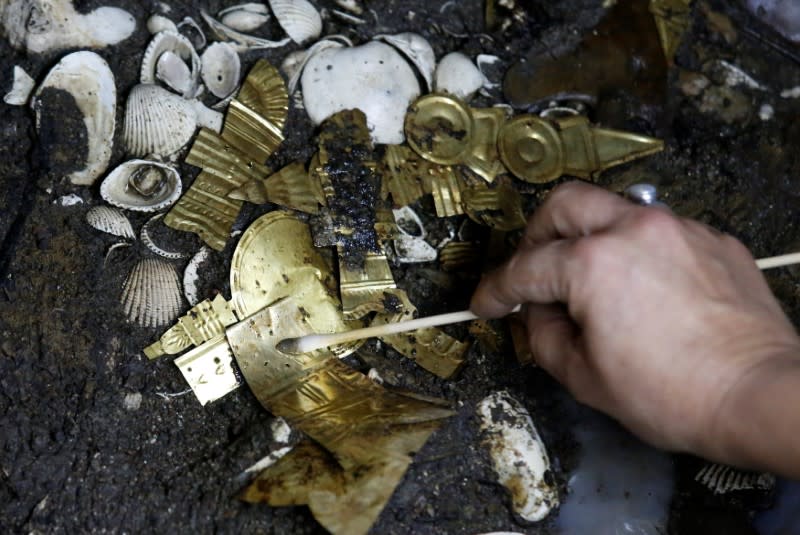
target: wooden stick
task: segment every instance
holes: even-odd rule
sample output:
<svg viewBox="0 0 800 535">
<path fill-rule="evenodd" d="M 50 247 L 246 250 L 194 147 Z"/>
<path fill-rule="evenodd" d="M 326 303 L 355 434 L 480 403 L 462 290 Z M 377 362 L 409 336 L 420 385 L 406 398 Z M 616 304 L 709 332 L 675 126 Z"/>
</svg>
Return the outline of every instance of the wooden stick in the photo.
<svg viewBox="0 0 800 535">
<path fill-rule="evenodd" d="M 276 347 L 280 351 L 291 354 L 305 353 L 326 347 L 345 343 L 366 338 L 383 336 L 416 330 L 478 319 L 476 315 L 468 310 L 448 313 L 401 322 L 375 326 L 343 332 L 327 334 L 315 334 L 294 338 L 285 339 L 279 342 Z M 521 306 L 513 308 L 512 313 L 519 311 Z"/>
<path fill-rule="evenodd" d="M 309 352 L 326 347 L 345 343 L 366 338 L 383 336 L 477 319 L 479 318 L 469 310 L 465 310 L 406 321 L 336 333 L 307 335 L 302 337 L 285 339 L 278 343 L 277 349 L 285 353 L 294 354 Z M 763 270 L 796 264 L 800 264 L 800 252 L 788 254 L 755 260 L 759 269 Z M 512 312 L 519 311 L 521 306 L 517 306 Z"/>
<path fill-rule="evenodd" d="M 756 265 L 762 270 L 791 265 L 800 263 L 800 252 L 794 253 L 760 259 L 756 260 Z"/>
</svg>

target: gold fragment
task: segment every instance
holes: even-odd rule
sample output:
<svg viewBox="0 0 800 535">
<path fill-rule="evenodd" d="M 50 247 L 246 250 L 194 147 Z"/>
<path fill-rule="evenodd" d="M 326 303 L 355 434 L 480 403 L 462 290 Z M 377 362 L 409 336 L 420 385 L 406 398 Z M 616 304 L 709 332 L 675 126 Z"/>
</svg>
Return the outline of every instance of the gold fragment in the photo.
<svg viewBox="0 0 800 535">
<path fill-rule="evenodd" d="M 463 190 L 462 195 L 464 207 L 467 214 L 473 221 L 497 230 L 509 231 L 525 227 L 526 220 L 522 210 L 522 198 L 518 191 L 513 187 L 502 185 L 491 188 L 485 185 L 477 185 Z"/>
<path fill-rule="evenodd" d="M 411 332 L 384 336 L 380 339 L 408 358 L 414 361 L 429 372 L 446 379 L 455 375 L 464 363 L 464 354 L 469 347 L 468 343 L 457 340 L 438 328 L 426 328 Z M 401 290 L 397 290 L 394 295 L 399 299 L 402 307 L 398 312 L 378 314 L 373 321 L 373 325 L 382 325 L 412 319 L 418 310 L 410 301 L 406 293 Z"/>
<path fill-rule="evenodd" d="M 562 118 L 552 122 L 530 115 L 522 115 L 507 122 L 501 130 L 498 142 L 501 158 L 509 170 L 518 177 L 531 183 L 542 183 L 551 181 L 565 174 L 588 179 L 607 169 L 663 150 L 663 141 L 633 133 L 592 127 L 586 117 L 578 116 Z"/>
<path fill-rule="evenodd" d="M 387 194 L 391 195 L 394 206 L 398 207 L 412 204 L 425 194 L 422 178 L 428 173 L 429 165 L 418 154 L 405 145 L 387 145 L 382 163 L 384 171 L 382 185 L 386 191 L 382 196 L 385 200 Z"/>
<path fill-rule="evenodd" d="M 442 248 L 439 254 L 440 265 L 444 271 L 465 273 L 474 272 L 476 267 L 480 265 L 481 257 L 481 253 L 477 243 L 471 242 L 450 242 Z"/>
<path fill-rule="evenodd" d="M 258 61 L 246 78 L 237 97 L 230 103 L 221 136 L 228 142 L 258 162 L 263 163 L 283 142 L 283 129 L 288 113 L 288 93 L 282 78 L 276 69 L 263 59 Z"/>
<path fill-rule="evenodd" d="M 395 292 L 396 284 L 386 255 L 382 253 L 365 253 L 363 266 L 358 267 L 349 265 L 339 247 L 339 275 L 340 293 L 344 316 L 348 319 L 358 319 L 371 312 L 383 312 L 386 308 L 385 302 L 388 296 Z"/>
<path fill-rule="evenodd" d="M 500 351 L 502 344 L 502 338 L 498 332 L 491 326 L 487 320 L 475 320 L 469 324 L 468 329 L 471 336 L 478 340 L 479 344 L 488 350 L 496 353 Z"/>
<path fill-rule="evenodd" d="M 174 361 L 178 367 L 202 406 L 223 397 L 241 386 L 241 382 L 233 367 L 233 356 L 223 333 L 216 338 L 192 350 Z"/>
<path fill-rule="evenodd" d="M 425 187 L 433 196 L 437 217 L 449 217 L 463 214 L 464 211 L 461 194 L 461 184 L 457 175 L 453 168 L 449 166 L 434 166 L 429 169 L 429 173 L 425 178 Z"/>
<path fill-rule="evenodd" d="M 195 141 L 186 159 L 187 163 L 203 168 L 193 184 L 164 218 L 164 223 L 172 228 L 198 234 L 209 246 L 216 250 L 223 250 L 229 237 L 231 229 L 241 209 L 242 202 L 228 198 L 228 193 L 248 181 L 262 178 L 268 174 L 268 168 L 254 162 L 211 130 L 202 129 Z"/>
<path fill-rule="evenodd" d="M 375 230 L 378 237 L 379 241 L 383 242 L 393 240 L 399 233 L 394 215 L 391 209 L 385 208 L 378 208 L 376 211 L 376 217 Z"/>
<path fill-rule="evenodd" d="M 690 5 L 692 0 L 650 0 L 649 8 L 654 17 L 660 40 L 668 64 L 673 64 L 675 54 L 689 26 L 691 11 Z"/>
<path fill-rule="evenodd" d="M 508 324 L 516 357 L 519 363 L 523 365 L 530 364 L 535 366 L 535 361 L 528 339 L 527 327 L 521 318 L 518 314 L 513 314 L 507 317 Z"/>
<path fill-rule="evenodd" d="M 497 137 L 501 128 L 507 117 L 506 111 L 500 108 L 478 109 L 469 108 L 466 104 L 453 96 L 433 94 L 420 97 L 412 106 L 406 117 L 405 126 L 407 140 L 412 149 L 428 161 L 444 165 L 463 164 L 489 183 L 493 182 L 497 175 L 505 171 L 503 163 L 498 160 L 497 145 Z"/>
<path fill-rule="evenodd" d="M 218 295 L 212 300 L 205 300 L 195 306 L 185 315 L 180 318 L 177 323 L 162 335 L 159 341 L 144 349 L 144 353 L 150 359 L 154 359 L 166 354 L 175 355 L 193 346 L 198 346 L 207 341 L 224 334 L 226 327 L 239 321 L 222 295 Z"/>
<path fill-rule="evenodd" d="M 229 198 L 246 201 L 256 204 L 274 203 L 285 207 L 312 214 L 319 213 L 319 206 L 326 203 L 321 184 L 315 175 L 309 174 L 302 163 L 296 162 L 285 167 L 265 180 L 255 179 L 232 191 L 228 194 Z"/>
</svg>

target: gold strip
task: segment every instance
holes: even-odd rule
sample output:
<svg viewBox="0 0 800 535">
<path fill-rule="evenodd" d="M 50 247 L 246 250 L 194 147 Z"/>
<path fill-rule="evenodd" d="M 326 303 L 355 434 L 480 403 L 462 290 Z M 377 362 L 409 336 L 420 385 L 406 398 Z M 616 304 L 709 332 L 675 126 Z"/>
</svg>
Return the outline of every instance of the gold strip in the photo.
<svg viewBox="0 0 800 535">
<path fill-rule="evenodd" d="M 435 205 L 436 212 L 438 217 L 449 217 L 464 214 L 464 209 L 462 204 L 461 187 L 458 178 L 452 167 L 448 166 L 432 166 L 426 179 L 426 188 L 432 193 Z"/>
<path fill-rule="evenodd" d="M 383 186 L 388 194 L 391 194 L 394 205 L 399 207 L 413 203 L 425 194 L 423 187 L 422 180 L 429 168 L 426 161 L 405 145 L 387 145 L 382 163 L 384 169 Z"/>
<path fill-rule="evenodd" d="M 475 268 L 480 262 L 481 254 L 477 243 L 469 242 L 450 242 L 442 248 L 439 254 L 440 265 L 444 271 L 453 272 L 474 272 Z"/>
<path fill-rule="evenodd" d="M 387 293 L 392 294 L 396 286 L 386 255 L 382 253 L 366 253 L 361 269 L 349 265 L 342 254 L 340 245 L 339 265 L 340 293 L 345 319 L 358 319 L 371 312 L 386 310 Z"/>
<path fill-rule="evenodd" d="M 236 99 L 244 105 L 251 109 L 277 127 L 281 131 L 285 126 L 288 114 L 289 99 L 285 83 L 277 69 L 264 59 L 260 59 L 251 70 L 244 82 Z"/>
<path fill-rule="evenodd" d="M 265 162 L 277 149 L 284 140 L 281 128 L 238 101 L 233 99 L 229 106 L 221 137 L 258 162 Z"/>
</svg>

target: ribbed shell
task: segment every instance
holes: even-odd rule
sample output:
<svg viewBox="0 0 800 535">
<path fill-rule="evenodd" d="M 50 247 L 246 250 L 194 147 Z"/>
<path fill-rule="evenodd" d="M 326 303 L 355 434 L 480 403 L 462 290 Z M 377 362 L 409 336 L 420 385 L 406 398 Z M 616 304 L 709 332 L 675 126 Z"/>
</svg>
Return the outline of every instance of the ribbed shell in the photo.
<svg viewBox="0 0 800 535">
<path fill-rule="evenodd" d="M 197 125 L 197 119 L 195 110 L 190 102 L 158 86 L 150 84 L 141 84 L 134 87 L 129 94 L 126 106 L 123 132 L 123 136 L 127 151 L 130 155 L 139 157 L 150 156 L 164 158 L 175 154 L 188 144 L 195 132 Z"/>
<path fill-rule="evenodd" d="M 185 98 L 194 98 L 196 91 L 197 83 L 200 74 L 201 62 L 199 57 L 189 39 L 178 33 L 171 31 L 163 31 L 154 35 L 145 52 L 142 62 L 140 73 L 140 84 L 152 84 L 156 83 L 157 76 L 174 89 L 182 93 Z M 188 62 L 186 68 L 189 72 L 189 80 L 170 80 L 168 71 L 159 73 L 159 61 L 166 52 L 173 52 L 181 62 Z M 179 87 L 183 84 L 187 87 Z"/>
<path fill-rule="evenodd" d="M 153 253 L 164 258 L 175 260 L 186 258 L 188 255 L 184 253 L 176 251 L 169 251 L 158 246 L 150 235 L 149 227 L 164 216 L 164 214 L 157 214 L 145 223 L 140 230 L 140 239 L 147 249 Z"/>
<path fill-rule="evenodd" d="M 162 327 L 170 324 L 179 314 L 182 308 L 180 283 L 177 272 L 173 266 L 164 260 L 153 258 L 146 258 L 136 264 L 124 282 L 121 301 L 124 312 L 129 321 L 144 327 Z"/>
<path fill-rule="evenodd" d="M 707 488 L 715 494 L 726 494 L 737 491 L 752 490 L 768 491 L 776 485 L 776 479 L 774 475 L 767 473 L 744 471 L 730 466 L 714 463 L 708 463 L 695 475 L 695 480 Z"/>
<path fill-rule="evenodd" d="M 321 34 L 322 28 L 322 22 L 320 14 L 312 4 L 306 0 L 270 0 L 269 4 L 279 24 L 293 41 L 299 44 L 315 39 Z"/>
<path fill-rule="evenodd" d="M 204 52 L 201 59 L 202 63 L 202 79 L 209 91 L 218 98 L 225 98 L 232 94 L 238 86 L 240 77 L 241 69 L 240 59 L 235 49 L 229 44 L 222 42 L 216 42 L 209 46 Z"/>
<path fill-rule="evenodd" d="M 105 206 L 98 206 L 90 209 L 86 214 L 86 221 L 92 227 L 103 232 L 116 236 L 128 239 L 134 239 L 135 235 L 131 224 L 127 217 L 120 210 L 116 208 Z"/>
<path fill-rule="evenodd" d="M 152 212 L 164 209 L 175 203 L 181 195 L 182 185 L 178 172 L 171 166 L 157 162 L 145 160 L 130 160 L 117 167 L 106 177 L 101 185 L 100 192 L 102 198 L 111 205 L 128 210 L 144 212 Z M 160 168 L 166 173 L 167 183 L 158 193 L 148 197 L 141 195 L 130 187 L 130 176 L 144 166 L 154 166 Z"/>
</svg>

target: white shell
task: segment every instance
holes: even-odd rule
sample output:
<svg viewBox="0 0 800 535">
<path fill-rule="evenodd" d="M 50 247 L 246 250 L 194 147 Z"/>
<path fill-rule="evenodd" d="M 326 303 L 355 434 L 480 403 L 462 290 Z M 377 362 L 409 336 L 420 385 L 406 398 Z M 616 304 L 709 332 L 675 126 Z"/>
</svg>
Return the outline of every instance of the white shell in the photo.
<svg viewBox="0 0 800 535">
<path fill-rule="evenodd" d="M 183 279 L 184 295 L 190 306 L 195 306 L 200 300 L 199 295 L 199 291 L 197 287 L 197 282 L 199 278 L 200 267 L 211 257 L 211 248 L 204 246 L 191 258 L 184 271 Z"/>
<path fill-rule="evenodd" d="M 10 105 L 21 106 L 25 105 L 28 101 L 35 85 L 35 80 L 21 67 L 15 66 L 13 70 L 13 84 L 11 89 L 4 97 L 4 102 Z"/>
<path fill-rule="evenodd" d="M 167 259 L 177 260 L 185 258 L 189 255 L 179 252 L 175 252 L 166 250 L 157 245 L 150 235 L 149 227 L 155 222 L 161 219 L 165 214 L 157 214 L 147 221 L 142 227 L 140 231 L 140 239 L 147 249 L 157 255 Z"/>
<path fill-rule="evenodd" d="M 135 235 L 131 224 L 127 217 L 120 210 L 116 208 L 105 206 L 98 206 L 90 209 L 86 214 L 86 220 L 89 225 L 98 230 L 116 236 L 129 239 L 134 239 Z"/>
<path fill-rule="evenodd" d="M 426 82 L 428 89 L 432 89 L 433 77 L 436 66 L 435 54 L 431 45 L 425 38 L 415 33 L 408 32 L 392 35 L 381 35 L 375 36 L 375 39 L 379 39 L 384 41 L 393 46 L 403 53 L 416 67 Z"/>
<path fill-rule="evenodd" d="M 191 17 L 187 16 L 181 22 L 176 25 L 179 32 L 186 36 L 186 33 L 193 34 L 194 39 L 188 37 L 196 50 L 201 50 L 207 45 L 207 39 L 201 26 Z M 189 28 L 191 32 L 186 32 L 185 28 Z"/>
<path fill-rule="evenodd" d="M 419 263 L 435 261 L 438 255 L 437 249 L 433 247 L 425 241 L 426 231 L 421 220 L 414 210 L 407 206 L 392 211 L 400 234 L 393 241 L 397 260 L 401 263 Z M 415 227 L 415 231 L 411 232 L 407 229 Z"/>
<path fill-rule="evenodd" d="M 342 48 L 343 44 L 329 38 L 319 41 L 304 51 L 296 51 L 287 55 L 281 65 L 281 69 L 288 79 L 287 90 L 290 96 L 295 93 L 303 71 L 308 62 L 314 55 L 327 48 Z"/>
<path fill-rule="evenodd" d="M 350 48 L 327 48 L 312 56 L 303 71 L 302 82 L 305 108 L 312 121 L 318 124 L 339 111 L 358 108 L 365 113 L 372 138 L 376 143 L 399 144 L 405 140 L 403 128 L 406 111 L 411 102 L 420 94 L 420 88 L 415 75 L 408 63 L 394 48 L 381 42 L 373 41 L 361 46 Z"/>
<path fill-rule="evenodd" d="M 212 31 L 220 40 L 227 41 L 231 41 L 237 52 L 245 52 L 251 50 L 265 49 L 283 47 L 291 42 L 290 37 L 279 41 L 272 41 L 243 33 L 233 29 L 218 21 L 201 9 L 201 15 Z"/>
<path fill-rule="evenodd" d="M 485 77 L 474 63 L 465 55 L 459 52 L 452 52 L 441 58 L 434 75 L 434 90 L 451 94 L 464 100 L 470 100 L 478 90 L 488 83 Z"/>
<path fill-rule="evenodd" d="M 238 54 L 232 46 L 223 42 L 218 42 L 209 46 L 202 55 L 202 79 L 209 91 L 218 98 L 224 99 L 233 93 L 238 88 L 241 66 Z"/>
<path fill-rule="evenodd" d="M 155 14 L 150 17 L 147 22 L 148 31 L 152 34 L 156 34 L 165 31 L 178 33 L 178 29 L 174 22 L 165 16 Z"/>
<path fill-rule="evenodd" d="M 262 3 L 246 3 L 237 5 L 224 9 L 218 13 L 219 20 L 225 25 L 235 30 L 243 32 L 253 31 L 266 23 L 269 19 L 269 11 L 266 5 Z"/>
<path fill-rule="evenodd" d="M 87 134 L 87 154 L 85 167 L 66 176 L 73 185 L 91 185 L 107 168 L 112 152 L 115 127 L 117 97 L 114 76 L 105 60 L 93 52 L 79 51 L 63 57 L 50 71 L 34 95 L 32 105 L 36 113 L 36 125 L 38 130 L 41 120 L 39 98 L 43 90 L 50 88 L 60 89 L 71 94 L 82 115 Z"/>
<path fill-rule="evenodd" d="M 740 470 L 730 466 L 714 463 L 708 463 L 695 476 L 695 480 L 716 494 L 725 494 L 742 490 L 770 490 L 776 485 L 776 478 L 773 474 Z"/>
<path fill-rule="evenodd" d="M 162 327 L 171 323 L 179 315 L 181 308 L 181 294 L 178 276 L 173 266 L 164 260 L 153 258 L 146 258 L 136 264 L 124 282 L 121 301 L 125 313 L 129 321 L 136 323 L 143 327 Z"/>
<path fill-rule="evenodd" d="M 143 160 L 130 160 L 117 167 L 106 177 L 101 185 L 100 192 L 102 198 L 111 205 L 121 208 L 135 211 L 150 212 L 162 210 L 174 204 L 181 195 L 182 187 L 179 174 L 173 167 L 159 162 Z M 152 192 L 140 193 L 136 188 L 134 182 L 143 173 L 158 173 L 157 179 L 162 180 L 152 187 Z"/>
<path fill-rule="evenodd" d="M 136 26 L 136 21 L 127 11 L 113 7 L 101 7 L 87 14 L 78 13 L 74 8 L 71 0 L 6 0 L 0 3 L 0 15 L 5 35 L 13 47 L 20 49 L 25 48 L 29 52 L 38 53 L 69 48 L 100 48 L 121 42 L 132 34 Z"/>
<path fill-rule="evenodd" d="M 544 445 L 527 410 L 506 391 L 496 392 L 485 398 L 478 404 L 477 411 L 481 421 L 480 426 L 485 438 L 484 442 L 488 447 L 493 466 L 499 480 L 511 493 L 513 510 L 524 520 L 532 522 L 542 520 L 559 502 L 557 487 L 547 478 L 550 467 L 549 459 Z"/>
<path fill-rule="evenodd" d="M 302 44 L 308 41 L 318 38 L 322 30 L 322 22 L 320 14 L 312 4 L 307 0 L 269 0 L 270 7 L 278 22 L 287 34 L 295 43 Z"/>
<path fill-rule="evenodd" d="M 123 137 L 129 155 L 142 157 L 147 156 L 159 158 L 172 157 L 187 145 L 193 136 L 198 125 L 205 126 L 219 132 L 222 124 L 223 115 L 207 108 L 195 100 L 186 100 L 158 86 L 150 84 L 141 84 L 134 87 L 129 94 L 126 106 Z"/>
<path fill-rule="evenodd" d="M 190 41 L 185 37 L 177 33 L 169 31 L 162 31 L 154 36 L 147 47 L 142 62 L 140 73 L 140 84 L 155 84 L 158 78 L 186 98 L 194 98 L 198 93 L 198 83 L 201 67 L 201 60 Z"/>
</svg>

